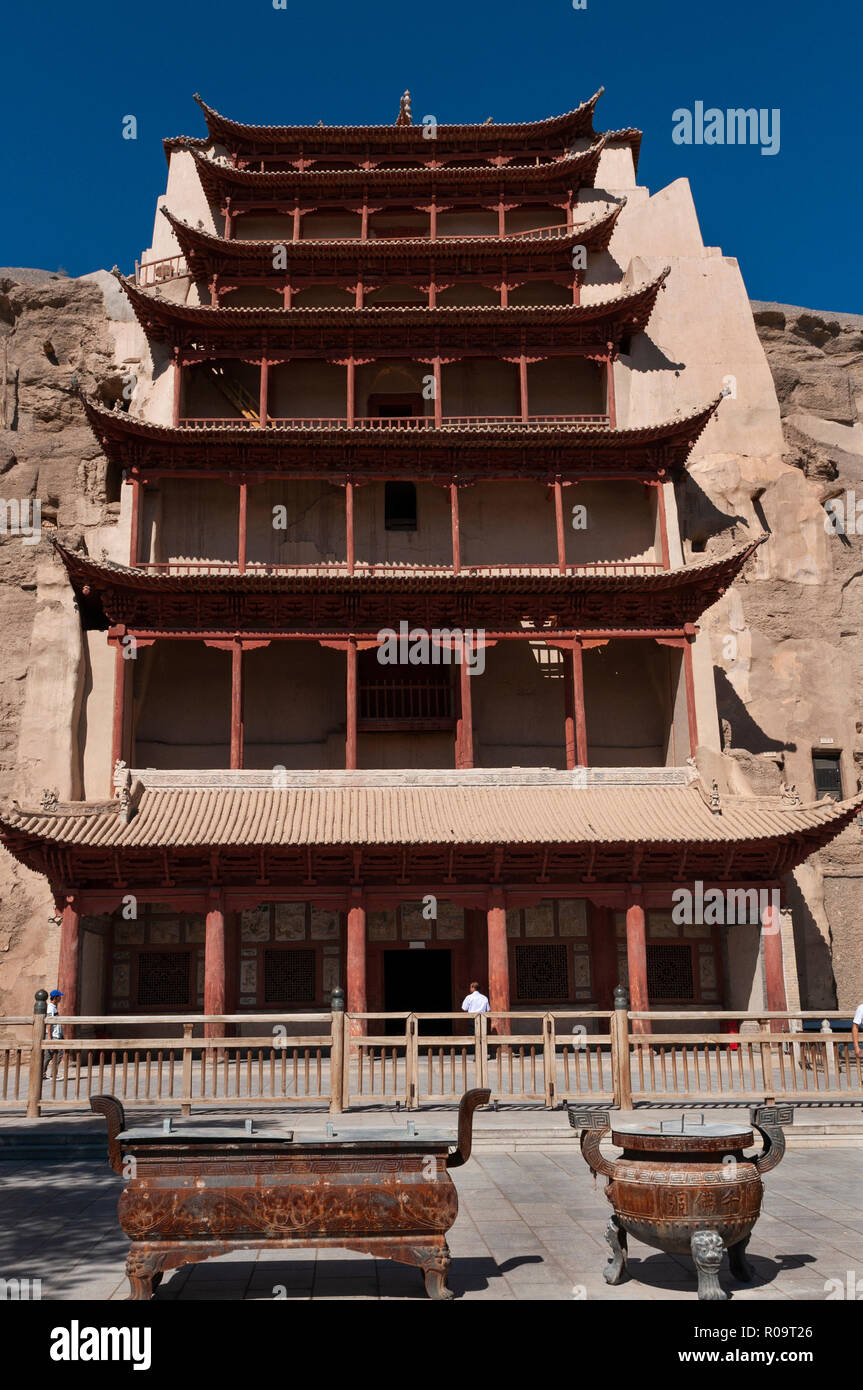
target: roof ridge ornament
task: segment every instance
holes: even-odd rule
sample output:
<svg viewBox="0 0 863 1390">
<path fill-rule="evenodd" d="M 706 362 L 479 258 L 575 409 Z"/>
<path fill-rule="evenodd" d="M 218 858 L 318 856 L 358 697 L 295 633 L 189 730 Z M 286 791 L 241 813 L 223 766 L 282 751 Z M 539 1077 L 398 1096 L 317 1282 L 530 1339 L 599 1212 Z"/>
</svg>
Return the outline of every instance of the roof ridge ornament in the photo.
<svg viewBox="0 0 863 1390">
<path fill-rule="evenodd" d="M 406 89 L 400 100 L 399 114 L 395 122 L 396 126 L 409 126 L 413 124 L 412 119 L 411 96 L 409 90 Z"/>
<path fill-rule="evenodd" d="M 718 816 L 722 814 L 721 801 L 718 783 L 714 778 L 712 785 L 709 800 L 709 807 L 713 815 Z"/>
<path fill-rule="evenodd" d="M 781 797 L 783 805 L 790 809 L 798 807 L 802 804 L 802 800 L 795 783 L 782 782 Z"/>
<path fill-rule="evenodd" d="M 58 793 L 56 789 L 43 789 L 40 801 L 40 806 L 42 810 L 49 812 L 55 812 L 59 803 Z"/>
</svg>

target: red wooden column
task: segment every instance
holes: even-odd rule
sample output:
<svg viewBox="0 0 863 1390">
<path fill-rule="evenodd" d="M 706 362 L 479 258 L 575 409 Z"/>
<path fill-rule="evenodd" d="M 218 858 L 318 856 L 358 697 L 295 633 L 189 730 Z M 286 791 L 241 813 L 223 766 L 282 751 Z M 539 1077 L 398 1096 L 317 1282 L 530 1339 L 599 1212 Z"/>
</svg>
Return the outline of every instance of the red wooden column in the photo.
<svg viewBox="0 0 863 1390">
<path fill-rule="evenodd" d="M 261 365 L 259 400 L 259 426 L 264 429 L 267 424 L 268 400 L 268 379 L 269 363 L 266 358 L 262 358 Z"/>
<path fill-rule="evenodd" d="M 614 917 L 612 908 L 587 903 L 590 926 L 591 957 L 593 981 L 593 996 L 596 1008 L 602 1010 L 613 1007 L 613 992 L 618 983 L 618 963 Z"/>
<path fill-rule="evenodd" d="M 348 478 L 345 485 L 345 517 L 346 539 L 346 558 L 348 574 L 353 574 L 355 567 L 355 539 L 354 516 L 354 486 L 352 480 Z"/>
<path fill-rule="evenodd" d="M 226 1010 L 226 936 L 224 907 L 221 891 L 212 888 L 208 896 L 205 933 L 204 1001 L 204 1015 L 222 1015 Z M 224 1037 L 225 1025 L 221 1023 L 205 1023 L 205 1037 Z"/>
<path fill-rule="evenodd" d="M 301 213 L 299 199 L 296 197 L 293 213 L 292 238 L 295 241 L 301 239 Z"/>
<path fill-rule="evenodd" d="M 768 1011 L 787 1011 L 787 1002 L 785 984 L 780 910 L 770 902 L 763 910 L 761 923 L 766 1007 Z M 782 1031 L 782 1020 L 770 1020 L 770 1031 Z"/>
<path fill-rule="evenodd" d="M 366 930 L 366 908 L 365 901 L 361 894 L 352 893 L 347 919 L 347 1012 L 365 1012 L 367 1007 Z"/>
<path fill-rule="evenodd" d="M 493 889 L 489 892 L 487 910 L 488 961 L 488 991 L 491 1011 L 508 1012 L 510 1007 L 509 957 L 506 927 L 505 895 L 502 889 Z M 508 1021 L 504 1020 L 491 1026 L 493 1032 L 508 1032 Z"/>
<path fill-rule="evenodd" d="M 573 770 L 577 765 L 576 733 L 573 661 L 569 659 L 568 651 L 563 651 L 564 675 L 565 738 L 565 757 L 567 770 Z"/>
<path fill-rule="evenodd" d="M 346 421 L 349 428 L 353 428 L 355 421 L 355 360 L 351 356 L 346 362 Z"/>
<path fill-rule="evenodd" d="M 527 422 L 529 417 L 528 381 L 527 376 L 527 359 L 523 352 L 519 357 L 519 375 L 520 409 L 522 422 Z"/>
<path fill-rule="evenodd" d="M 432 201 L 429 207 L 429 239 L 433 241 L 437 239 L 437 204 L 434 195 Z"/>
<path fill-rule="evenodd" d="M 442 425 L 441 373 L 441 360 L 438 354 L 433 358 L 434 398 L 434 423 L 436 428 Z"/>
<path fill-rule="evenodd" d="M 609 343 L 606 359 L 607 410 L 610 427 L 616 429 L 616 405 L 614 375 L 614 367 L 613 344 Z"/>
<path fill-rule="evenodd" d="M 138 564 L 142 502 L 143 489 L 139 478 L 133 477 L 131 481 L 132 494 L 131 505 L 130 552 L 130 564 L 133 568 Z"/>
<path fill-rule="evenodd" d="M 57 982 L 57 987 L 64 996 L 61 1007 L 64 1014 L 74 1015 L 78 1013 L 79 993 L 80 921 L 81 917 L 79 899 L 75 893 L 68 893 L 65 898 L 61 916 L 61 927 Z M 67 1036 L 71 1036 L 71 1032 L 67 1029 Z"/>
<path fill-rule="evenodd" d="M 558 568 L 560 574 L 566 574 L 566 553 L 562 485 L 558 477 L 554 482 L 554 497 Z"/>
<path fill-rule="evenodd" d="M 452 556 L 452 566 L 454 573 L 458 574 L 461 568 L 459 502 L 457 482 L 453 479 L 449 485 L 451 512 Z"/>
<path fill-rule="evenodd" d="M 501 196 L 497 206 L 498 220 L 498 234 L 501 238 L 506 235 L 505 222 L 505 205 Z"/>
<path fill-rule="evenodd" d="M 586 767 L 588 763 L 588 748 L 586 724 L 583 667 L 583 650 L 581 638 L 576 638 L 573 643 L 572 652 L 572 696 L 575 742 L 576 765 Z"/>
<path fill-rule="evenodd" d="M 292 306 L 293 290 L 291 274 L 287 274 L 283 286 L 283 308 L 289 310 Z"/>
<path fill-rule="evenodd" d="M 665 504 L 665 496 L 663 484 L 661 480 L 655 483 L 656 491 L 657 509 L 660 537 L 660 548 L 662 565 L 665 570 L 670 569 L 670 558 L 668 538 L 667 519 Z"/>
<path fill-rule="evenodd" d="M 244 731 L 243 708 L 243 643 L 238 640 L 232 644 L 231 653 L 232 664 L 231 681 L 231 732 L 230 765 L 231 769 L 241 769 L 243 765 L 243 737 Z"/>
<path fill-rule="evenodd" d="M 457 769 L 468 769 L 474 767 L 471 679 L 468 657 L 473 654 L 468 648 L 468 644 L 463 642 L 459 667 L 459 714 L 457 722 L 455 748 L 455 764 Z"/>
<path fill-rule="evenodd" d="M 234 218 L 231 206 L 231 199 L 227 196 L 223 207 L 223 211 L 225 220 L 224 235 L 225 240 L 231 240 L 233 237 L 233 222 Z"/>
<path fill-rule="evenodd" d="M 118 640 L 115 646 L 115 674 L 112 731 L 112 759 L 111 764 L 112 772 L 117 760 L 126 760 L 126 742 L 125 735 L 127 696 L 127 660 L 122 642 Z M 110 791 L 113 796 L 113 783 Z"/>
<path fill-rule="evenodd" d="M 631 883 L 628 890 L 628 899 L 626 909 L 626 930 L 628 965 L 628 981 L 630 996 L 630 1008 L 634 1011 L 646 1011 L 649 1006 L 647 983 L 646 937 L 646 920 L 641 885 Z M 646 1033 L 651 1031 L 650 1020 L 632 1020 L 631 1032 Z"/>
<path fill-rule="evenodd" d="M 695 636 L 695 629 L 693 624 L 685 624 L 685 640 L 683 648 L 683 655 L 690 751 L 690 756 L 695 756 L 698 743 L 698 735 L 695 692 L 692 646 Z"/>
<path fill-rule="evenodd" d="M 368 223 L 369 211 L 366 194 L 364 195 L 361 213 L 361 240 L 368 240 Z"/>
<path fill-rule="evenodd" d="M 352 637 L 348 639 L 346 655 L 346 741 L 345 766 L 347 770 L 355 770 L 357 766 L 357 646 L 356 639 Z"/>
<path fill-rule="evenodd" d="M 240 574 L 244 573 L 246 568 L 247 548 L 248 483 L 244 480 L 239 483 L 238 494 L 238 569 Z"/>
<path fill-rule="evenodd" d="M 182 370 L 179 349 L 175 348 L 173 352 L 173 392 L 172 423 L 174 428 L 179 427 L 180 420 L 182 385 Z"/>
</svg>

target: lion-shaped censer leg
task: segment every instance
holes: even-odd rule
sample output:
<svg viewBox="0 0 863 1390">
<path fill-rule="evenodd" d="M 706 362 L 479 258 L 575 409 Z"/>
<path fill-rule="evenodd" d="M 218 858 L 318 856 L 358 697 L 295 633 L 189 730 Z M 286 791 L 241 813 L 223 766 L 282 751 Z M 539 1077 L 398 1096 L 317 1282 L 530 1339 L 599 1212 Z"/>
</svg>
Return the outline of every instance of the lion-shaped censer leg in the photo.
<svg viewBox="0 0 863 1390">
<path fill-rule="evenodd" d="M 718 1232 L 709 1230 L 698 1230 L 693 1233 L 691 1239 L 691 1254 L 696 1266 L 698 1278 L 698 1299 L 704 1301 L 725 1301 L 728 1296 L 722 1289 L 717 1278 L 724 1251 L 723 1241 Z"/>
<path fill-rule="evenodd" d="M 627 1276 L 626 1262 L 627 1254 L 627 1237 L 616 1216 L 610 1216 L 605 1232 L 605 1238 L 611 1249 L 611 1258 L 603 1272 L 604 1279 L 610 1285 L 620 1284 Z"/>
<path fill-rule="evenodd" d="M 746 1251 L 750 1237 L 746 1235 L 744 1239 L 728 1247 L 730 1269 L 735 1278 L 741 1282 L 748 1283 L 754 1278 L 754 1272 L 746 1257 Z"/>
</svg>

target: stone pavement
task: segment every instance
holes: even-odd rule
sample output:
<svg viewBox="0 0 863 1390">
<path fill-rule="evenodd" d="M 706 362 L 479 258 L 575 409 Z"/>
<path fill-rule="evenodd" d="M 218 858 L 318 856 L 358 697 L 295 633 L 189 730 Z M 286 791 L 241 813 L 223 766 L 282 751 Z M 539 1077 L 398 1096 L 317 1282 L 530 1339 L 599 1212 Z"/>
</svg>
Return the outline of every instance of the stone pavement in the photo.
<svg viewBox="0 0 863 1390">
<path fill-rule="evenodd" d="M 457 1298 L 492 1300 L 695 1300 L 695 1274 L 689 1259 L 666 1256 L 630 1240 L 630 1282 L 610 1289 L 601 1278 L 608 1251 L 603 1238 L 609 1207 L 573 1144 L 543 1152 L 486 1151 L 453 1173 L 461 1209 L 449 1238 L 453 1261 L 449 1282 Z M 41 1278 L 43 1300 L 125 1299 L 128 1290 L 122 1267 L 127 1243 L 116 1222 L 116 1201 L 123 1182 L 104 1163 L 0 1162 L 0 1278 Z M 791 1151 L 765 1181 L 765 1204 L 748 1251 L 756 1276 L 752 1286 L 735 1285 L 724 1263 L 721 1281 L 737 1300 L 825 1300 L 829 1279 L 843 1288 L 863 1277 L 863 1165 L 859 1149 L 835 1147 L 826 1152 Z M 238 1253 L 169 1273 L 156 1296 L 157 1300 L 372 1299 L 424 1299 L 422 1275 L 415 1269 L 336 1249 Z"/>
</svg>

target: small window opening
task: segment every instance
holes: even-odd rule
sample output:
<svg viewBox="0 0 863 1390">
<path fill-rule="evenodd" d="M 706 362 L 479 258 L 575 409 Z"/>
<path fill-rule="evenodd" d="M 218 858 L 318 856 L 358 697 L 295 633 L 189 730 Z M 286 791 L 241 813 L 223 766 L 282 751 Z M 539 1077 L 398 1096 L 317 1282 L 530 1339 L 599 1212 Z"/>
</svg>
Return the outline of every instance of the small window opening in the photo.
<svg viewBox="0 0 863 1390">
<path fill-rule="evenodd" d="M 417 498 L 416 487 L 413 482 L 385 482 L 385 529 L 392 531 L 417 531 Z"/>
</svg>

